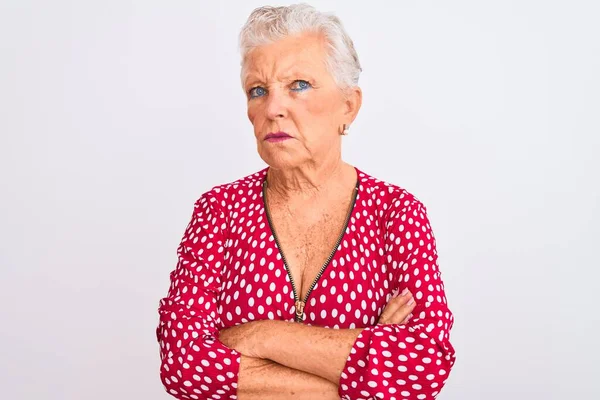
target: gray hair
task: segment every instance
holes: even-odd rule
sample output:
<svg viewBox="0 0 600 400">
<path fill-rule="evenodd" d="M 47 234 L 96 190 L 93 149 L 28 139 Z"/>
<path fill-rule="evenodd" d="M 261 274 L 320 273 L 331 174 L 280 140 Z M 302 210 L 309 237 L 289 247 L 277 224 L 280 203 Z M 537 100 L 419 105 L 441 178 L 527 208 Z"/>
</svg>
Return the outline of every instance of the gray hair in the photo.
<svg viewBox="0 0 600 400">
<path fill-rule="evenodd" d="M 353 42 L 345 30 L 339 18 L 333 14 L 320 12 L 308 4 L 293 4 L 295 5 L 276 7 L 266 6 L 255 9 L 248 18 L 239 35 L 239 45 L 242 58 L 241 65 L 241 78 L 244 79 L 246 57 L 251 50 L 258 46 L 272 43 L 285 37 L 311 32 L 320 33 L 324 35 L 327 43 L 328 53 L 325 63 L 335 82 L 341 89 L 345 89 L 357 86 L 359 75 L 362 70 Z"/>
</svg>

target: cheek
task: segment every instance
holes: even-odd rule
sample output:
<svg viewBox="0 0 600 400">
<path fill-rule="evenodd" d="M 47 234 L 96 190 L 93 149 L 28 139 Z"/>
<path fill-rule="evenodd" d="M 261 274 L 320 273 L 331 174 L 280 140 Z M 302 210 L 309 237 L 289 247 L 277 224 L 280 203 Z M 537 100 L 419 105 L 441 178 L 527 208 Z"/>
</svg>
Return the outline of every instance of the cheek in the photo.
<svg viewBox="0 0 600 400">
<path fill-rule="evenodd" d="M 295 123 L 302 125 L 322 125 L 324 119 L 330 111 L 327 104 L 324 104 L 322 100 L 313 96 L 312 98 L 299 99 L 295 99 L 293 106 L 289 110 L 291 119 L 293 119 Z"/>
<path fill-rule="evenodd" d="M 314 116 L 324 117 L 330 119 L 337 113 L 338 101 L 337 97 L 330 93 L 324 93 L 311 99 L 311 101 L 305 101 L 303 105 L 307 112 Z"/>
<path fill-rule="evenodd" d="M 319 137 L 323 132 L 327 132 L 331 131 L 337 120 L 338 120 L 336 110 L 329 101 L 323 101 L 313 101 L 303 104 L 302 110 L 303 114 L 300 119 L 307 130 L 317 133 Z"/>
<path fill-rule="evenodd" d="M 258 123 L 260 119 L 260 113 L 257 107 L 255 106 L 249 106 L 247 110 L 247 114 L 248 118 L 254 127 L 256 128 Z"/>
<path fill-rule="evenodd" d="M 256 113 L 253 107 L 251 106 L 247 106 L 247 116 L 251 123 L 252 122 L 253 122 Z"/>
</svg>

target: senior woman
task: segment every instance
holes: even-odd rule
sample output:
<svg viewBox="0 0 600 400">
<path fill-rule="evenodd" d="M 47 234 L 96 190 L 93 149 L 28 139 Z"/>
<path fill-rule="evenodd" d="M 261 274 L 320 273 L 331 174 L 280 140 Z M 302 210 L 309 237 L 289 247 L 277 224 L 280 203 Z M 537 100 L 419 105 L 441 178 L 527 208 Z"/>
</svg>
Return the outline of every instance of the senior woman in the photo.
<svg viewBox="0 0 600 400">
<path fill-rule="evenodd" d="M 454 320 L 448 308 L 437 262 L 435 241 L 423 204 L 405 189 L 378 180 L 341 160 L 341 141 L 361 107 L 361 91 L 357 84 L 361 68 L 353 44 L 338 19 L 304 4 L 285 7 L 264 7 L 254 10 L 241 32 L 242 82 L 247 98 L 247 114 L 253 126 L 259 154 L 269 167 L 231 183 L 218 186 L 200 196 L 178 250 L 178 261 L 167 297 L 160 301 L 160 324 L 157 330 L 162 360 L 160 375 L 168 393 L 179 399 L 432 399 L 441 391 L 456 358 L 448 336 Z"/>
</svg>

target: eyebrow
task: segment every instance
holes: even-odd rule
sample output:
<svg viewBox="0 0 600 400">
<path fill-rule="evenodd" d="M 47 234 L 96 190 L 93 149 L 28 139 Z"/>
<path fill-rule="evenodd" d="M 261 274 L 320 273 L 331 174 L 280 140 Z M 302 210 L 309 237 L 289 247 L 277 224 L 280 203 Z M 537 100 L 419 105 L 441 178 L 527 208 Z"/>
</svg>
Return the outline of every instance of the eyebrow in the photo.
<svg viewBox="0 0 600 400">
<path fill-rule="evenodd" d="M 263 83 L 261 79 L 253 76 L 249 77 L 250 78 L 245 79 L 244 84 L 245 87 L 252 87 L 256 85 L 256 84 Z"/>
<path fill-rule="evenodd" d="M 278 79 L 285 81 L 288 81 L 294 79 L 306 79 L 313 82 L 316 81 L 312 74 L 300 71 L 300 70 L 294 68 L 289 70 L 282 76 Z M 260 78 L 253 74 L 248 74 L 244 84 L 245 87 L 253 87 L 257 84 L 264 84 L 265 82 Z"/>
</svg>

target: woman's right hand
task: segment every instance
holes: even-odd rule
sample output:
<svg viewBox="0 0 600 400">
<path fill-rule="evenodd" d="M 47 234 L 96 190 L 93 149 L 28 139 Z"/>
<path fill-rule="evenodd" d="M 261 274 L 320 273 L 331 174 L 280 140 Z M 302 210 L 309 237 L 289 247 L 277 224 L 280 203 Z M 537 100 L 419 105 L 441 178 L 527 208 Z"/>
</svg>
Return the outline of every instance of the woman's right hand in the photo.
<svg viewBox="0 0 600 400">
<path fill-rule="evenodd" d="M 402 293 L 398 296 L 398 290 L 396 290 L 382 312 L 378 320 L 378 324 L 406 324 L 412 316 L 412 312 L 416 304 L 411 292 L 407 289 L 404 289 Z"/>
</svg>

